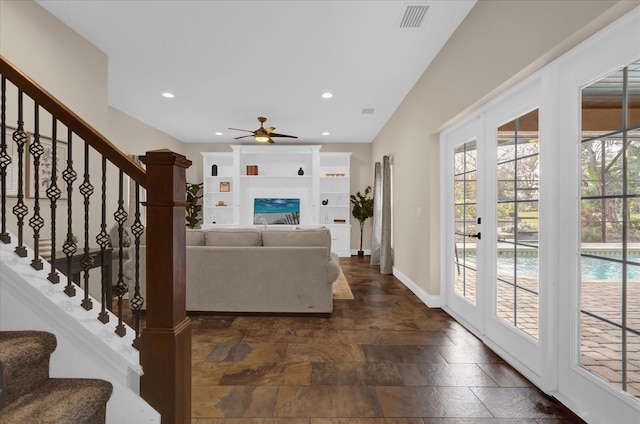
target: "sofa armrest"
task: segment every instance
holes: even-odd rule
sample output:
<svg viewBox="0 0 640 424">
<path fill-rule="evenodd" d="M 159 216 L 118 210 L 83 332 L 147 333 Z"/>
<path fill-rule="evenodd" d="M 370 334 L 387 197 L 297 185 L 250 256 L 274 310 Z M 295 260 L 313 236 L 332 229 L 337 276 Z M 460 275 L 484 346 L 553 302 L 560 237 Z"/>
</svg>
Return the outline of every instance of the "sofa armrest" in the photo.
<svg viewBox="0 0 640 424">
<path fill-rule="evenodd" d="M 341 268 L 340 265 L 340 260 L 338 256 L 335 252 L 331 252 L 329 259 L 328 270 L 328 282 L 332 283 L 339 277 Z"/>
</svg>

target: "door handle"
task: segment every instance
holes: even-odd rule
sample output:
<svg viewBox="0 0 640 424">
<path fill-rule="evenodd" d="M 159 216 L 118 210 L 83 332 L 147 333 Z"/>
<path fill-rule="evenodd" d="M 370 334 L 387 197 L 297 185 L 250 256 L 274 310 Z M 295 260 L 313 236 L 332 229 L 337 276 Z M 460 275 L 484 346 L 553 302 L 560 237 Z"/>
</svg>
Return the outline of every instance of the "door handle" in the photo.
<svg viewBox="0 0 640 424">
<path fill-rule="evenodd" d="M 476 238 L 480 240 L 481 240 L 481 232 L 480 232 L 473 234 L 469 234 L 468 237 L 471 238 Z"/>
</svg>

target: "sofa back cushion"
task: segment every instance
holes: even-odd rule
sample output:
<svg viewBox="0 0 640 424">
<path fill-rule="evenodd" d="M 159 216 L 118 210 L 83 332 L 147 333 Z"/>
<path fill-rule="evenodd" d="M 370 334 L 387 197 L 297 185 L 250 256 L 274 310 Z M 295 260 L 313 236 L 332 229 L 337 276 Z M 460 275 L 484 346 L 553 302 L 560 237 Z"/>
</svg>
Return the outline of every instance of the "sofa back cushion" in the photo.
<svg viewBox="0 0 640 424">
<path fill-rule="evenodd" d="M 204 231 L 197 229 L 186 229 L 186 246 L 204 246 Z"/>
<path fill-rule="evenodd" d="M 261 230 L 254 228 L 221 228 L 219 229 L 209 229 L 204 234 L 204 241 L 206 246 L 262 246 Z"/>
<path fill-rule="evenodd" d="M 325 246 L 328 250 L 328 256 L 331 252 L 331 237 L 330 230 L 325 228 L 326 229 L 307 229 L 285 230 L 279 230 L 263 231 L 262 236 L 264 246 Z"/>
</svg>

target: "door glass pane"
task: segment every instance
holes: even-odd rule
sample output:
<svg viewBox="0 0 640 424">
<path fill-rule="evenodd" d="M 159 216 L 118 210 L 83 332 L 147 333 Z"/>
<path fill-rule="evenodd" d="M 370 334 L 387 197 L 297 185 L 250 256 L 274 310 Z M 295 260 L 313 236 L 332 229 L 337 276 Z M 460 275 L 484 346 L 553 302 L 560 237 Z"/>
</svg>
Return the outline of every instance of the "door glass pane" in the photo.
<svg viewBox="0 0 640 424">
<path fill-rule="evenodd" d="M 628 108 L 628 119 L 627 126 L 632 127 L 640 124 L 640 61 L 638 61 L 628 67 Z"/>
<path fill-rule="evenodd" d="M 468 237 L 476 232 L 477 224 L 477 210 L 476 206 L 477 192 L 477 160 L 476 141 L 472 140 L 457 148 L 454 153 L 454 225 L 455 229 L 454 236 L 455 247 L 454 282 L 454 291 L 475 304 L 476 300 L 476 239 Z"/>
<path fill-rule="evenodd" d="M 640 324 L 640 197 L 640 135 L 638 131 L 640 104 L 640 62 L 636 62 L 583 89 L 582 94 L 582 139 L 581 160 L 582 177 L 580 226 L 581 230 L 580 293 L 580 360 L 583 367 L 617 388 L 640 398 L 639 376 L 640 362 L 638 337 Z"/>
<path fill-rule="evenodd" d="M 582 90 L 582 126 L 583 138 L 590 138 L 597 135 L 619 130 L 622 126 L 623 85 L 624 71 L 620 70 L 587 87 Z"/>
<path fill-rule="evenodd" d="M 497 272 L 496 315 L 537 340 L 539 324 L 538 272 L 539 194 L 539 156 L 538 111 L 537 109 L 499 127 L 498 134 L 496 185 L 497 191 L 496 216 L 497 239 L 496 266 Z"/>
</svg>

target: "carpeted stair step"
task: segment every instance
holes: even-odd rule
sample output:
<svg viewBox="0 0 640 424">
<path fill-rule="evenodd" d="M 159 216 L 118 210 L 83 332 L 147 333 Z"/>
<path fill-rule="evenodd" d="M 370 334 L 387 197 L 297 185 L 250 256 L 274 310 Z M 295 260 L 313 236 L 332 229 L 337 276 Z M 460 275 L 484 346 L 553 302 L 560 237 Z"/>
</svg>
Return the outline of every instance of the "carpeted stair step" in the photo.
<svg viewBox="0 0 640 424">
<path fill-rule="evenodd" d="M 66 379 L 54 378 L 48 380 L 36 389 L 5 406 L 0 412 L 0 423 L 5 424 L 22 424 L 26 423 L 57 424 L 105 424 L 106 404 L 112 394 L 112 384 L 106 381 L 94 379 Z"/>
<path fill-rule="evenodd" d="M 49 362 L 51 353 L 55 350 L 57 344 L 55 336 L 51 333 L 39 331 L 1 331 L 0 336 L 0 409 L 13 402 L 21 396 L 32 391 L 49 379 Z"/>
</svg>

